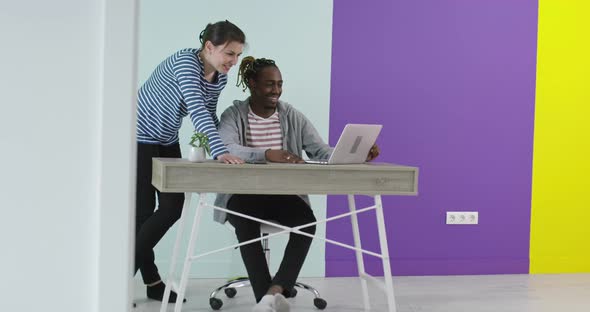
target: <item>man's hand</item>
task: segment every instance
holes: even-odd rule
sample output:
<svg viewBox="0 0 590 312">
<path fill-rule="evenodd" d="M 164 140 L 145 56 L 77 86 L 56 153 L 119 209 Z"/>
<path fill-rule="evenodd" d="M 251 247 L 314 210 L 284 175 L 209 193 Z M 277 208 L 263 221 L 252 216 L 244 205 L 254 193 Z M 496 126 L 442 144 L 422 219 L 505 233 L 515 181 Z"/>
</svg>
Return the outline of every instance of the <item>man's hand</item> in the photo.
<svg viewBox="0 0 590 312">
<path fill-rule="evenodd" d="M 219 155 L 217 158 L 218 161 L 228 164 L 242 164 L 245 162 L 240 158 L 238 157 L 228 153 L 224 153 L 226 154 Z"/>
<path fill-rule="evenodd" d="M 265 156 L 268 162 L 289 163 L 300 163 L 304 162 L 303 159 L 298 156 L 291 153 L 285 150 L 272 150 L 270 149 L 265 151 Z"/>
<path fill-rule="evenodd" d="M 379 152 L 379 148 L 376 144 L 371 147 L 371 148 L 366 159 L 367 163 L 368 162 L 374 159 L 379 155 L 380 151 Z"/>
</svg>

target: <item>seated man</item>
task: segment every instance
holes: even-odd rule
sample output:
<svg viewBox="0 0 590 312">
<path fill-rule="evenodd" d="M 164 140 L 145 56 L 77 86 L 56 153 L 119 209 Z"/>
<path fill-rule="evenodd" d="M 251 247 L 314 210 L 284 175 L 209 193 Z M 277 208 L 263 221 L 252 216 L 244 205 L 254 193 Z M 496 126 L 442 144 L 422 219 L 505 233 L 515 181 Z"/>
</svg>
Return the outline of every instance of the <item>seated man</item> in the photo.
<svg viewBox="0 0 590 312">
<path fill-rule="evenodd" d="M 301 156 L 304 150 L 311 159 L 328 159 L 333 149 L 323 141 L 309 120 L 301 113 L 285 102 L 279 101 L 282 91 L 283 81 L 279 70 L 273 60 L 245 57 L 241 63 L 238 76 L 239 84 L 250 90 L 251 96 L 244 101 L 237 101 L 221 115 L 219 133 L 231 153 L 251 163 L 279 162 L 288 163 L 304 162 Z M 274 278 L 271 277 L 262 247 L 260 242 L 244 245 L 240 249 L 257 304 L 252 311 L 289 311 L 289 305 L 285 299 L 294 286 L 311 244 L 312 238 L 296 234 L 291 234 L 280 266 Z M 214 205 L 262 219 L 274 220 L 285 226 L 294 227 L 316 221 L 307 195 L 265 195 L 219 194 Z M 251 220 L 215 211 L 216 220 L 222 222 L 229 221 L 234 227 L 239 243 L 260 237 L 260 223 Z M 378 148 L 374 145 L 366 160 L 373 160 L 378 154 Z M 311 234 L 315 234 L 315 225 L 300 230 Z"/>
</svg>

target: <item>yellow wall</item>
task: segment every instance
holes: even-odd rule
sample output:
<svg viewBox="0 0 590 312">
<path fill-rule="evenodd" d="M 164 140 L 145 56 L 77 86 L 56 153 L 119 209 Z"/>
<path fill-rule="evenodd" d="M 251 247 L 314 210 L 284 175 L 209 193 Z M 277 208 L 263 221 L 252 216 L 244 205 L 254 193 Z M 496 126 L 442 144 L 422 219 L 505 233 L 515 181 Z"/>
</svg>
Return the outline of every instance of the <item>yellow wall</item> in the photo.
<svg viewBox="0 0 590 312">
<path fill-rule="evenodd" d="M 539 13 L 538 52 L 533 172 L 530 273 L 590 272 L 590 65 L 590 0 L 539 0 Z"/>
</svg>

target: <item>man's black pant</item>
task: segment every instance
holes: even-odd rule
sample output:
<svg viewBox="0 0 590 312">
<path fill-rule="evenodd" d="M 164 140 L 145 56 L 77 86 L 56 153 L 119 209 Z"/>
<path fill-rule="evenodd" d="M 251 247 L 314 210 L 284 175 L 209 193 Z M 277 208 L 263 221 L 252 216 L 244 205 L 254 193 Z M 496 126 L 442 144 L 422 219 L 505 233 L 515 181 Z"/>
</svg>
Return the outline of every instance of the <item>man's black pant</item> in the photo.
<svg viewBox="0 0 590 312">
<path fill-rule="evenodd" d="M 241 253 L 256 299 L 258 303 L 272 285 L 278 285 L 287 291 L 293 288 L 311 245 L 312 238 L 296 234 L 291 234 L 280 266 L 274 278 L 271 277 L 261 242 L 248 244 L 240 247 Z M 228 209 L 262 219 L 273 220 L 285 226 L 293 227 L 317 221 L 312 211 L 308 204 L 296 195 L 233 195 L 227 205 Z M 240 217 L 228 214 L 228 220 L 235 229 L 239 243 L 260 237 L 260 223 Z M 315 235 L 315 225 L 300 230 Z"/>
<path fill-rule="evenodd" d="M 161 279 L 157 267 L 154 262 L 155 258 L 153 249 L 172 225 L 180 218 L 184 202 L 184 193 L 159 193 L 151 183 L 152 175 L 152 157 L 173 158 L 181 158 L 180 147 L 178 143 L 168 146 L 138 143 L 137 157 L 136 212 L 136 231 L 135 254 L 135 271 L 140 270 L 145 284 L 150 284 L 156 282 Z M 156 199 L 157 195 L 159 206 L 155 212 Z"/>
</svg>

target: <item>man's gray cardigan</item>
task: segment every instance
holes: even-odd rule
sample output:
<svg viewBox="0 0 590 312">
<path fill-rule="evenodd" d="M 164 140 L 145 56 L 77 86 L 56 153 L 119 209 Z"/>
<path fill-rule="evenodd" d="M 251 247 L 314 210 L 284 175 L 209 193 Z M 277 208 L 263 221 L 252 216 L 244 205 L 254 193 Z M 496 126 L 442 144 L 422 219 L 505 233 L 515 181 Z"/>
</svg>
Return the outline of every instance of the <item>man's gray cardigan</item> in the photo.
<svg viewBox="0 0 590 312">
<path fill-rule="evenodd" d="M 311 123 L 302 113 L 298 111 L 289 104 L 280 100 L 277 106 L 283 140 L 283 149 L 301 157 L 304 150 L 310 159 L 327 160 L 334 149 L 328 145 L 322 140 L 317 131 Z M 220 117 L 219 133 L 223 141 L 227 146 L 229 153 L 239 157 L 249 163 L 266 163 L 265 150 L 246 146 L 246 131 L 248 124 L 249 98 L 244 101 L 235 100 L 232 107 L 227 108 Z M 229 200 L 233 194 L 218 194 L 213 205 L 226 208 Z M 214 214 L 214 220 L 223 223 L 226 221 L 226 213 L 215 209 Z M 298 195 L 309 205 L 310 203 L 307 195 Z"/>
</svg>

